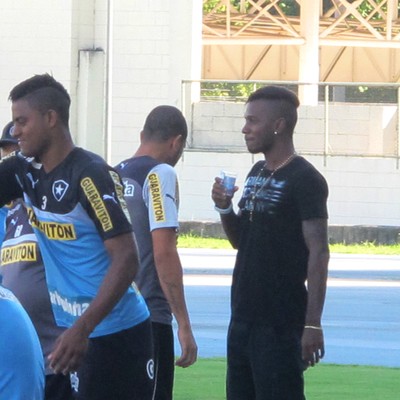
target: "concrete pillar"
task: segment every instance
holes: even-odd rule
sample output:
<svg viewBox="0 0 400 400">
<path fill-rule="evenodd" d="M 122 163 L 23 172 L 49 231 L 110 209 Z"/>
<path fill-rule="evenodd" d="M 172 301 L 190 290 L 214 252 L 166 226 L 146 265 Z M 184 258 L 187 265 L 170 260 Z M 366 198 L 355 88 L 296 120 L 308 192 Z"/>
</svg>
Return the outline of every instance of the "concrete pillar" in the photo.
<svg viewBox="0 0 400 400">
<path fill-rule="evenodd" d="M 301 29 L 301 34 L 305 40 L 305 44 L 300 47 L 299 70 L 299 81 L 307 83 L 307 85 L 300 86 L 299 91 L 300 100 L 302 105 L 316 105 L 318 102 L 318 87 L 317 83 L 319 82 L 319 27 L 320 5 L 320 0 L 303 0 L 301 3 L 300 17 Z"/>
<path fill-rule="evenodd" d="M 200 82 L 182 82 L 185 80 L 201 80 L 202 52 L 202 0 L 194 0 L 192 1 L 180 0 L 180 7 L 184 7 L 187 17 L 182 19 L 184 19 L 188 22 L 181 27 L 184 31 L 180 32 L 181 38 L 184 47 L 187 53 L 181 65 L 181 71 L 177 71 L 180 82 L 176 82 L 175 85 L 179 84 L 181 89 L 179 106 L 186 118 L 189 129 L 189 133 L 187 141 L 190 148 L 193 141 L 192 132 L 190 128 L 192 125 L 192 104 L 200 100 Z M 172 35 L 174 42 L 171 46 L 173 52 L 182 52 L 182 49 L 177 46 L 176 35 Z M 176 21 L 177 26 L 182 26 L 181 22 Z M 170 76 L 174 77 L 174 72 L 171 70 Z"/>
<path fill-rule="evenodd" d="M 172 3 L 170 12 L 171 18 L 170 53 L 171 59 L 169 74 L 170 78 L 170 97 L 178 107 L 185 108 L 186 105 L 181 104 L 182 89 L 176 90 L 182 87 L 182 80 L 198 80 L 201 78 L 202 48 L 202 0 L 196 0 L 188 1 L 186 0 L 178 0 Z M 185 91 L 185 97 L 190 103 L 199 99 L 199 84 L 195 85 L 188 85 L 194 90 Z"/>
<path fill-rule="evenodd" d="M 103 50 L 81 50 L 79 53 L 79 73 L 77 97 L 77 112 L 78 116 L 77 127 L 77 144 L 105 158 L 106 154 L 105 105 L 105 55 Z"/>
<path fill-rule="evenodd" d="M 70 128 L 78 145 L 96 153 L 106 159 L 107 153 L 107 132 L 106 128 L 107 120 L 106 81 L 108 56 L 107 39 L 107 18 L 108 4 L 113 0 L 89 0 L 85 1 L 73 0 L 72 4 L 71 39 L 71 62 L 73 66 L 70 70 L 71 78 L 74 83 L 71 87 L 71 91 L 75 96 L 72 103 Z"/>
</svg>

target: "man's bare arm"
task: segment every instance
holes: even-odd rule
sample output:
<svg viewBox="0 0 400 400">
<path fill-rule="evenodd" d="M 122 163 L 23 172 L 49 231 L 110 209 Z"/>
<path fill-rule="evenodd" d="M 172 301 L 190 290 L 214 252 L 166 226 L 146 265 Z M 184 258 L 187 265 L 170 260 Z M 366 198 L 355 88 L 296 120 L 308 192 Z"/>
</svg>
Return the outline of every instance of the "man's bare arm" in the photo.
<svg viewBox="0 0 400 400">
<path fill-rule="evenodd" d="M 49 356 L 50 364 L 56 374 L 61 372 L 65 374 L 76 369 L 80 364 L 87 350 L 88 338 L 90 334 L 99 323 L 107 316 L 122 297 L 132 283 L 138 269 L 139 263 L 136 242 L 132 233 L 128 233 L 106 240 L 104 243 L 110 256 L 111 262 L 110 267 L 96 296 L 82 316 L 77 320 L 73 326 L 65 331 L 57 340 L 54 350 Z"/>
<path fill-rule="evenodd" d="M 187 367 L 193 364 L 197 358 L 197 346 L 192 331 L 184 295 L 183 276 L 182 268 L 176 245 L 176 233 L 174 228 L 160 228 L 152 231 L 153 249 L 155 262 L 160 284 L 173 313 L 178 325 L 178 337 L 181 348 L 181 355 L 176 362 L 177 366 Z"/>
<path fill-rule="evenodd" d="M 324 344 L 323 331 L 321 325 L 321 321 L 326 292 L 328 264 L 329 260 L 329 251 L 327 235 L 327 219 L 312 219 L 304 221 L 302 226 L 304 238 L 309 251 L 307 275 L 307 283 L 308 295 L 305 325 L 302 341 L 302 349 L 303 359 L 307 364 L 312 366 L 320 360 L 324 355 Z"/>
</svg>

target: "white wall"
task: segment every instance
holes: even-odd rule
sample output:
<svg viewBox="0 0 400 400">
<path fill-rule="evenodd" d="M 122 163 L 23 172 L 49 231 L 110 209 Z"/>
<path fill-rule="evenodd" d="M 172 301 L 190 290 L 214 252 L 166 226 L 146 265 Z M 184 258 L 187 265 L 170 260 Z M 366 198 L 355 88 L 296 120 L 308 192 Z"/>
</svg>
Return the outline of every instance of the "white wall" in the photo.
<svg viewBox="0 0 400 400">
<path fill-rule="evenodd" d="M 177 1 L 156 0 L 149 2 L 138 0 L 114 0 L 113 28 L 112 79 L 112 140 L 111 163 L 113 164 L 133 154 L 139 142 L 139 135 L 146 116 L 155 106 L 162 104 L 181 106 L 181 80 L 186 79 L 199 79 L 201 66 L 195 55 L 201 55 L 201 29 L 195 29 L 201 22 L 201 1 L 175 0 Z"/>
<path fill-rule="evenodd" d="M 72 98 L 70 127 L 78 145 L 82 145 L 101 154 L 106 133 L 111 136 L 108 162 L 114 164 L 131 155 L 137 146 L 140 132 L 146 115 L 156 106 L 162 104 L 181 106 L 181 81 L 185 79 L 200 79 L 202 0 L 187 1 L 183 0 L 154 0 L 150 2 L 135 0 L 2 0 L 0 16 L 0 108 L 0 126 L 5 125 L 11 117 L 8 93 L 19 82 L 33 75 L 48 72 L 64 84 Z M 99 54 L 94 58 L 82 57 L 83 51 L 99 49 L 104 53 L 104 60 L 98 60 Z M 107 77 L 109 85 L 109 98 L 99 96 L 101 85 L 107 86 Z M 88 60 L 84 68 L 78 62 Z M 102 123 L 96 123 L 102 114 L 104 114 Z M 103 93 L 107 96 L 105 87 Z"/>
<path fill-rule="evenodd" d="M 40 74 L 46 72 L 51 73 L 64 83 L 67 89 L 71 90 L 75 84 L 71 82 L 73 50 L 72 45 L 73 28 L 71 6 L 71 1 L 37 0 L 33 1 L 23 0 L 18 1 L 10 0 L 2 0 L 0 16 L 0 122 L 2 126 L 11 118 L 10 105 L 7 99 L 11 89 L 21 81 L 35 74 Z"/>
<path fill-rule="evenodd" d="M 397 161 L 393 156 L 396 152 L 396 134 L 397 110 L 395 106 L 387 105 L 331 104 L 329 112 L 329 148 L 336 156 L 323 157 L 325 120 L 323 105 L 314 106 L 301 106 L 294 138 L 296 150 L 314 164 L 327 180 L 330 188 L 329 204 L 330 224 L 341 225 L 381 225 L 400 226 L 400 170 Z M 193 112 L 193 130 L 191 140 L 193 147 L 185 151 L 183 160 L 177 166 L 181 179 L 181 219 L 186 221 L 197 220 L 214 221 L 219 220 L 218 214 L 214 211 L 210 196 L 212 182 L 222 169 L 238 171 L 238 184 L 242 189 L 244 180 L 251 166 L 260 156 L 253 156 L 247 153 L 241 130 L 243 123 L 244 104 L 216 102 L 194 103 Z"/>
<path fill-rule="evenodd" d="M 1 0 L 0 23 L 0 125 L 4 126 L 11 117 L 10 104 L 7 100 L 9 91 L 18 83 L 36 74 L 49 73 L 62 83 L 70 93 L 72 101 L 70 125 L 71 131 L 79 145 L 78 124 L 78 119 L 83 127 L 88 124 L 80 119 L 79 108 L 80 101 L 77 96 L 79 77 L 79 54 L 81 50 L 100 48 L 105 50 L 107 46 L 107 29 L 106 22 L 107 0 L 34 0 Z M 105 98 L 88 97 L 97 116 L 103 112 Z M 80 135 L 98 135 L 98 140 L 103 140 L 103 128 L 100 132 L 83 130 Z M 99 79 L 103 79 L 106 72 L 102 71 Z M 97 143 L 93 149 L 99 149 Z M 87 115 L 89 120 L 93 115 Z"/>
<path fill-rule="evenodd" d="M 328 205 L 330 217 L 329 223 L 333 225 L 377 225 L 400 226 L 400 171 L 396 166 L 395 159 L 344 157 L 328 157 L 325 167 L 323 156 L 304 156 L 324 175 L 327 180 L 330 190 Z M 259 158 L 243 153 L 230 153 L 191 151 L 186 151 L 183 160 L 178 166 L 178 171 L 180 178 L 181 207 L 180 216 L 181 221 L 218 221 L 219 217 L 213 208 L 213 204 L 211 200 L 211 187 L 215 177 L 223 169 L 232 170 L 238 172 L 238 186 L 242 189 L 244 180 L 252 164 Z M 235 205 L 239 199 L 240 189 L 234 200 Z"/>
<path fill-rule="evenodd" d="M 325 121 L 328 120 L 328 131 L 327 148 L 330 153 L 337 154 L 375 156 L 395 156 L 397 149 L 397 105 L 337 103 L 330 103 L 327 115 L 323 103 L 316 106 L 300 106 L 298 121 L 294 138 L 297 150 L 315 154 L 323 152 L 325 148 Z M 247 151 L 241 133 L 243 122 L 244 104 L 228 102 L 198 102 L 193 105 L 191 115 L 186 116 L 192 121 L 193 130 L 191 134 L 190 142 L 195 149 L 211 149 Z"/>
</svg>

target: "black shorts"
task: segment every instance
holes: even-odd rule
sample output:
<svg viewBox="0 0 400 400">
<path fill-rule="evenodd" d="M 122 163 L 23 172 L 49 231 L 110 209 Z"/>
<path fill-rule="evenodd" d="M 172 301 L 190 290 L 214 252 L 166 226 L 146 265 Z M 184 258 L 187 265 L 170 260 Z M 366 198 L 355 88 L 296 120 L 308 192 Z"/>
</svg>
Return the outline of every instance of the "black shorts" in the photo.
<svg viewBox="0 0 400 400">
<path fill-rule="evenodd" d="M 71 375 L 71 382 L 76 399 L 81 400 L 151 400 L 153 395 L 154 377 L 153 346 L 150 320 L 149 319 L 134 327 L 123 331 L 108 335 L 90 339 L 88 350 L 84 362 L 77 372 Z"/>
<path fill-rule="evenodd" d="M 173 329 L 171 325 L 153 322 L 152 324 L 154 348 L 155 374 L 155 395 L 154 400 L 172 400 L 173 396 L 174 368 L 175 368 L 174 345 Z"/>
<path fill-rule="evenodd" d="M 45 400 L 72 400 L 74 399 L 70 381 L 69 377 L 62 374 L 52 374 L 46 375 L 45 382 Z"/>
</svg>

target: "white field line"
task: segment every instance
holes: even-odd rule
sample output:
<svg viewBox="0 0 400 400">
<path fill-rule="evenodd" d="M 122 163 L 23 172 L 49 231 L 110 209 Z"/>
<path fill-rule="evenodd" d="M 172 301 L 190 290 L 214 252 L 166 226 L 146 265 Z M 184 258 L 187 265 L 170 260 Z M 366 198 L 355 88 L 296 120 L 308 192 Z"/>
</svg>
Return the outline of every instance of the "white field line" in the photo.
<svg viewBox="0 0 400 400">
<path fill-rule="evenodd" d="M 400 281 L 371 280 L 342 279 L 329 278 L 328 281 L 328 287 L 383 287 L 400 288 Z M 183 276 L 184 286 L 230 286 L 233 278 L 229 275 L 195 275 L 189 274 Z"/>
</svg>

